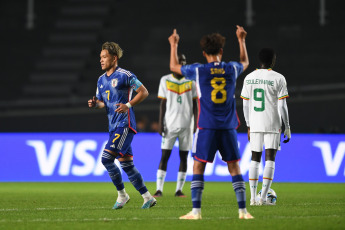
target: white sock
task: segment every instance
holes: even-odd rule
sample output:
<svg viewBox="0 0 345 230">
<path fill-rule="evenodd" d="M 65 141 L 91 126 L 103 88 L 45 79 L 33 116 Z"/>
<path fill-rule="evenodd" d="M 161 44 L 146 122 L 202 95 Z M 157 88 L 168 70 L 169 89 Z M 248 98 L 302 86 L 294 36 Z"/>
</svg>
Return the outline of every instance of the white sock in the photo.
<svg viewBox="0 0 345 230">
<path fill-rule="evenodd" d="M 163 188 L 166 175 L 166 171 L 158 169 L 157 172 L 156 186 L 157 190 L 161 190 L 159 191 L 163 192 Z"/>
<path fill-rule="evenodd" d="M 239 209 L 239 213 L 243 213 L 246 214 L 247 213 L 247 209 L 245 208 L 241 209 Z"/>
<path fill-rule="evenodd" d="M 186 180 L 186 177 L 187 173 L 185 172 L 178 172 L 177 183 L 176 188 L 176 192 L 180 190 L 182 191 L 184 185 Z"/>
<path fill-rule="evenodd" d="M 123 189 L 118 191 L 118 196 L 125 197 L 126 197 L 126 193 L 127 195 L 125 188 Z"/>
<path fill-rule="evenodd" d="M 249 172 L 249 181 L 251 196 L 251 200 L 256 200 L 257 189 L 259 176 L 259 168 L 260 162 L 254 161 L 252 160 L 250 165 Z"/>
<path fill-rule="evenodd" d="M 199 213 L 201 213 L 201 208 L 193 208 L 192 211 L 193 214 L 195 215 Z"/>
<path fill-rule="evenodd" d="M 266 201 L 267 199 L 267 195 L 268 191 L 271 186 L 274 175 L 275 167 L 275 162 L 273 161 L 266 161 L 263 175 L 262 192 L 261 196 L 262 200 Z"/>
<path fill-rule="evenodd" d="M 119 191 L 118 192 L 117 202 L 119 202 L 120 203 L 125 201 L 127 193 L 126 194 L 125 188 Z"/>
<path fill-rule="evenodd" d="M 145 192 L 147 193 L 142 194 L 143 200 L 144 198 L 144 203 L 145 203 L 151 199 L 152 197 L 149 191 Z"/>
</svg>

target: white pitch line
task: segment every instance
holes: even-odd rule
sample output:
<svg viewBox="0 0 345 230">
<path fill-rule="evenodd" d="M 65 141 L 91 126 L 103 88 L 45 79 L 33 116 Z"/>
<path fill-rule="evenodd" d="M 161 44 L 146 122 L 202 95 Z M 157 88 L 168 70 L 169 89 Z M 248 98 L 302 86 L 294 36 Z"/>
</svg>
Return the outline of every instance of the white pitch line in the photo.
<svg viewBox="0 0 345 230">
<path fill-rule="evenodd" d="M 51 208 L 43 207 L 27 209 L 9 208 L 11 209 L 0 209 L 0 212 L 5 212 L 26 211 L 43 211 L 62 210 L 70 210 L 87 209 L 92 210 L 107 209 L 111 209 L 111 207 L 110 206 L 98 207 L 88 206 L 90 207 L 81 206 L 79 207 L 57 207 Z M 281 205 L 280 206 L 302 206 L 321 205 L 345 205 L 345 203 L 344 202 L 334 203 L 324 203 L 318 202 L 316 203 L 307 203 L 291 204 L 287 204 Z M 159 206 L 155 206 L 155 209 L 160 208 L 175 208 L 177 207 L 182 208 L 186 208 L 191 207 L 191 205 L 165 206 L 161 206 L 157 205 Z M 222 204 L 212 204 L 208 205 L 204 205 L 202 206 L 206 208 L 209 207 L 224 207 L 224 205 Z M 135 209 L 138 207 L 126 207 Z M 280 205 L 279 204 L 276 205 L 278 206 Z"/>
<path fill-rule="evenodd" d="M 100 218 L 96 219 L 96 218 L 92 219 L 88 218 L 80 219 L 40 219 L 22 220 L 24 219 L 10 220 L 4 219 L 0 220 L 0 223 L 20 223 L 37 222 L 41 223 L 52 222 L 100 222 L 121 221 L 132 221 L 136 220 L 138 221 L 149 220 L 146 218 L 142 218 L 133 217 L 129 218 Z M 323 216 L 270 216 L 269 219 L 301 219 L 322 218 L 337 217 L 341 218 L 341 216 L 337 215 L 325 215 L 327 216 L 321 215 Z M 236 216 L 232 217 L 226 216 L 219 216 L 217 217 L 203 217 L 204 220 L 226 220 L 235 219 L 238 217 Z M 178 217 L 158 217 L 156 218 L 150 218 L 150 220 L 178 220 Z M 266 217 L 261 218 L 266 220 Z"/>
</svg>

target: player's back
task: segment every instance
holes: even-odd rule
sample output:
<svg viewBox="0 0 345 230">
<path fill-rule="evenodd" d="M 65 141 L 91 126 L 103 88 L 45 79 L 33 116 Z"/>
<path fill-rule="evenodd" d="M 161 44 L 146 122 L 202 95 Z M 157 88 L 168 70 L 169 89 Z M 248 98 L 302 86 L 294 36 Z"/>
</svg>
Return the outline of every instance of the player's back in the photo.
<svg viewBox="0 0 345 230">
<path fill-rule="evenodd" d="M 198 125 L 200 128 L 219 129 L 229 129 L 236 128 L 239 124 L 236 111 L 236 106 L 234 93 L 235 91 L 236 79 L 243 69 L 243 65 L 237 62 L 231 62 L 227 63 L 223 62 L 213 62 L 201 65 L 197 69 L 197 77 L 196 81 L 200 106 L 200 112 Z"/>
<path fill-rule="evenodd" d="M 250 106 L 249 114 L 250 118 L 250 124 L 251 132 L 273 132 L 275 133 L 280 132 L 281 120 L 279 111 L 278 106 L 278 99 L 287 97 L 288 95 L 286 87 L 286 82 L 284 76 L 270 69 L 258 69 L 247 75 L 244 81 L 244 86 L 241 95 L 243 99 L 250 99 L 249 107 Z"/>
</svg>

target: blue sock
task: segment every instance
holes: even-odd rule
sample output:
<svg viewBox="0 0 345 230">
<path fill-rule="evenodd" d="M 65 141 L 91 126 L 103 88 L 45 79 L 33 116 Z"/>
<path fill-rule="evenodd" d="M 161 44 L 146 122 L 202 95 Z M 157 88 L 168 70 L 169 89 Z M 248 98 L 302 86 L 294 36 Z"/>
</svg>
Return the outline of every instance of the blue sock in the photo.
<svg viewBox="0 0 345 230">
<path fill-rule="evenodd" d="M 237 175 L 232 177 L 232 182 L 233 188 L 235 192 L 239 208 L 241 209 L 246 208 L 246 198 L 245 183 L 243 179 L 242 174 Z"/>
<path fill-rule="evenodd" d="M 201 208 L 201 204 L 202 194 L 204 187 L 204 175 L 202 174 L 193 174 L 191 185 L 191 192 L 192 198 L 193 208 Z"/>
<path fill-rule="evenodd" d="M 115 158 L 116 157 L 112 155 L 105 151 L 104 151 L 102 155 L 102 163 L 105 167 L 106 168 L 113 183 L 116 186 L 117 190 L 121 190 L 124 189 L 124 185 L 122 181 L 122 176 L 120 170 L 116 165 L 114 162 Z"/>
<path fill-rule="evenodd" d="M 142 177 L 140 173 L 136 168 L 134 165 L 133 161 L 123 161 L 121 162 L 120 163 L 122 168 L 126 173 L 127 174 L 130 181 L 137 191 L 139 191 L 141 195 L 147 192 L 148 190 L 145 185 Z"/>
</svg>

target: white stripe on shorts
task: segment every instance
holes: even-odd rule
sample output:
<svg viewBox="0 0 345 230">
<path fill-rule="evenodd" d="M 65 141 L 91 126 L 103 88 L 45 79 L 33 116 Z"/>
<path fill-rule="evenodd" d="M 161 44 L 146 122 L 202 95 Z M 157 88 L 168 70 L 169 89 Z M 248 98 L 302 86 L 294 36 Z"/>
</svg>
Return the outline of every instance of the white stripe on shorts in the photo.
<svg viewBox="0 0 345 230">
<path fill-rule="evenodd" d="M 125 128 L 123 133 L 122 136 L 122 137 L 118 145 L 117 149 L 121 150 L 122 147 L 125 141 L 126 137 L 128 133 L 128 128 Z"/>
<path fill-rule="evenodd" d="M 196 131 L 193 145 L 192 152 L 195 153 L 196 151 L 198 137 L 199 127 Z"/>
</svg>

